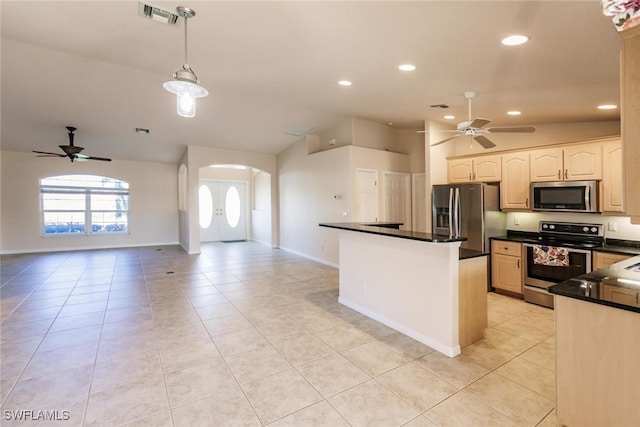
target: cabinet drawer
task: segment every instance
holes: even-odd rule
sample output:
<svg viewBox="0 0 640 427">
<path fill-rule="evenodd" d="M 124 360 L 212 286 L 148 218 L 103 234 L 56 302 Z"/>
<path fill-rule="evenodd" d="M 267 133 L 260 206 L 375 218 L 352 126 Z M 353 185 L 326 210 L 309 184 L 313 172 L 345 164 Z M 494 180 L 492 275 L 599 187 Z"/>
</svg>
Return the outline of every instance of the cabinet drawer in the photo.
<svg viewBox="0 0 640 427">
<path fill-rule="evenodd" d="M 494 240 L 492 242 L 492 253 L 508 255 L 521 257 L 521 243 L 508 241 Z"/>
</svg>

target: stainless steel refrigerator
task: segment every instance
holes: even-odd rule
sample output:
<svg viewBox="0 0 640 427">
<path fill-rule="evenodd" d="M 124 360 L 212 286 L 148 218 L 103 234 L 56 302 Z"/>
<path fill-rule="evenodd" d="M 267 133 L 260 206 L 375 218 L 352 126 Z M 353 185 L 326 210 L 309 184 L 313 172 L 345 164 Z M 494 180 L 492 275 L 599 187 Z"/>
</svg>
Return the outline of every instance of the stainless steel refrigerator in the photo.
<svg viewBox="0 0 640 427">
<path fill-rule="evenodd" d="M 500 201 L 499 184 L 487 183 L 479 183 L 475 184 L 456 184 L 434 185 L 432 191 L 432 233 L 467 238 L 460 246 L 464 248 L 490 252 L 489 237 L 502 236 L 506 233 L 506 215 L 500 211 Z"/>
</svg>

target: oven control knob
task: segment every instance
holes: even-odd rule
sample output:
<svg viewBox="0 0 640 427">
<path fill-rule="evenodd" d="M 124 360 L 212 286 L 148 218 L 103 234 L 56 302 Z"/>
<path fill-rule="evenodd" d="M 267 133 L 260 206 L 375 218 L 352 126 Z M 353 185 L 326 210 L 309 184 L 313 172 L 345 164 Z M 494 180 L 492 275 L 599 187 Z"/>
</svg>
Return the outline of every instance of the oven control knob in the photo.
<svg viewBox="0 0 640 427">
<path fill-rule="evenodd" d="M 550 229 L 555 229 L 555 225 L 552 224 L 550 225 L 549 226 Z"/>
<path fill-rule="evenodd" d="M 597 232 L 597 228 L 596 227 L 592 227 L 591 230 L 592 233 L 596 233 Z"/>
<path fill-rule="evenodd" d="M 585 227 L 587 226 L 583 227 L 583 231 L 585 232 L 588 232 L 589 231 L 589 227 Z"/>
<path fill-rule="evenodd" d="M 543 224 L 542 227 L 544 229 L 548 228 L 548 225 L 547 224 Z"/>
</svg>

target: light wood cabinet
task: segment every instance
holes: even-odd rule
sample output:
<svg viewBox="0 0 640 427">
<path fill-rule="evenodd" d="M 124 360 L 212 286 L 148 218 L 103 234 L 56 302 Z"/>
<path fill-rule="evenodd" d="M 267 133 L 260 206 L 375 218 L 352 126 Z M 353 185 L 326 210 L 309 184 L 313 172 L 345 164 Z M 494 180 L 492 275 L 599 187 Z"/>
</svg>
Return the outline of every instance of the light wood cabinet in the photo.
<svg viewBox="0 0 640 427">
<path fill-rule="evenodd" d="M 530 182 L 574 180 L 598 180 L 602 179 L 602 148 L 600 143 L 567 146 L 563 148 L 554 148 L 535 150 L 530 152 Z"/>
<path fill-rule="evenodd" d="M 492 287 L 518 294 L 523 294 L 522 246 L 520 243 L 507 241 L 493 240 L 491 252 L 492 270 Z"/>
<path fill-rule="evenodd" d="M 624 169 L 624 205 L 626 214 L 630 216 L 632 224 L 640 224 L 640 192 L 637 187 L 640 182 L 640 121 L 638 117 L 640 110 L 640 25 L 619 33 L 624 38 L 621 59 L 621 122 Z"/>
<path fill-rule="evenodd" d="M 614 286 L 605 284 L 602 284 L 602 298 L 605 300 L 630 306 L 635 307 L 640 307 L 640 292 L 634 289 L 622 288 L 618 286 Z"/>
<path fill-rule="evenodd" d="M 640 364 L 637 359 L 640 352 L 640 317 L 638 313 L 557 295 L 555 299 L 556 389 L 556 424 L 570 426 L 637 426 L 640 419 L 640 380 Z"/>
<path fill-rule="evenodd" d="M 501 209 L 530 209 L 529 202 L 530 187 L 529 154 L 525 152 L 517 152 L 502 155 L 502 167 L 501 194 Z"/>
<path fill-rule="evenodd" d="M 631 255 L 607 252 L 593 251 L 593 270 L 597 270 L 602 268 L 607 267 L 618 262 L 623 261 L 631 257 Z"/>
<path fill-rule="evenodd" d="M 562 148 L 551 148 L 547 149 L 535 150 L 530 152 L 530 182 L 549 181 L 555 181 L 562 180 L 563 160 L 563 153 Z"/>
<path fill-rule="evenodd" d="M 469 158 L 450 160 L 448 162 L 448 183 L 454 183 L 483 182 L 497 182 L 501 180 L 502 174 L 501 156 L 483 156 L 475 158 Z"/>
<path fill-rule="evenodd" d="M 622 143 L 617 139 L 616 141 L 606 142 L 602 144 L 602 152 L 603 156 L 602 167 L 602 193 L 601 198 L 602 204 L 601 208 L 603 212 L 624 212 L 623 193 L 623 177 L 622 166 L 623 162 L 622 153 Z"/>
</svg>

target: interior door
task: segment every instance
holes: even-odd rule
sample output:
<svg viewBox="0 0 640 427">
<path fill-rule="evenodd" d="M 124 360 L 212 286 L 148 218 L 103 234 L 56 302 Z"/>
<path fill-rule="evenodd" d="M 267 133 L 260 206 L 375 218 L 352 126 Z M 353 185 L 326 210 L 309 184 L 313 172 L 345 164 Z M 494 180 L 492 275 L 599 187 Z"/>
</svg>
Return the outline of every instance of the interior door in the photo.
<svg viewBox="0 0 640 427">
<path fill-rule="evenodd" d="M 374 222 L 378 221 L 378 188 L 377 184 L 378 178 L 378 170 L 362 169 L 356 169 L 356 221 L 361 222 Z"/>
<path fill-rule="evenodd" d="M 207 180 L 201 180 L 199 190 L 200 242 L 217 241 L 238 241 L 247 239 L 247 223 L 246 182 Z"/>
<path fill-rule="evenodd" d="M 410 182 L 408 173 L 384 172 L 384 220 L 391 222 L 402 222 L 404 229 L 411 229 L 411 209 L 410 211 L 411 201 Z"/>
<path fill-rule="evenodd" d="M 423 173 L 413 174 L 412 197 L 412 212 L 413 230 L 415 231 L 428 232 L 428 227 L 427 222 L 430 215 L 430 210 L 428 209 L 426 195 L 427 191 L 426 186 L 426 175 Z"/>
</svg>

